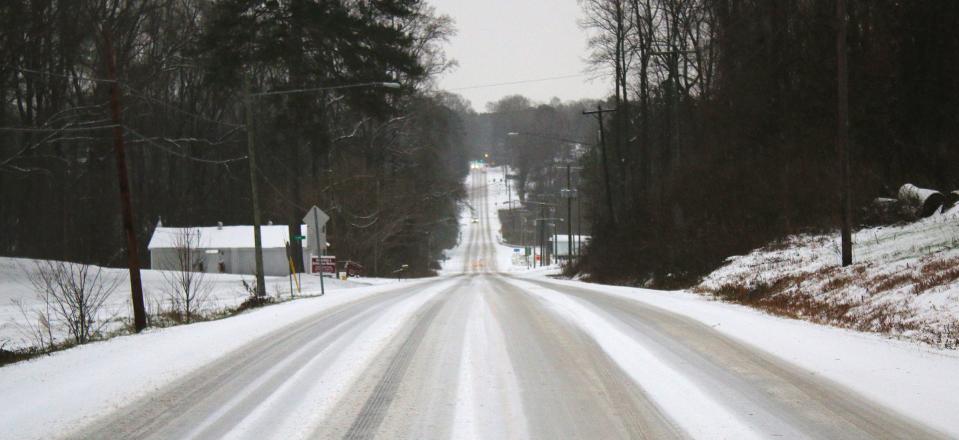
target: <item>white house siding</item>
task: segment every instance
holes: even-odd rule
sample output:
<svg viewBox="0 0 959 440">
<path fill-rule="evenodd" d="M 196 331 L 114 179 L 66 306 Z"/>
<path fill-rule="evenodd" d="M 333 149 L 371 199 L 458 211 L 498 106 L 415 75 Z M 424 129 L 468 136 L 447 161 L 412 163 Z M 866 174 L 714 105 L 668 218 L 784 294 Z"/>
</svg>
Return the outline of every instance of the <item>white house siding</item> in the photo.
<svg viewBox="0 0 959 440">
<path fill-rule="evenodd" d="M 204 244 L 214 243 L 224 245 L 218 248 L 210 247 L 197 248 L 195 261 L 203 261 L 203 271 L 211 273 L 220 272 L 220 262 L 223 262 L 223 273 L 254 275 L 255 271 L 255 259 L 252 244 L 252 231 L 252 227 L 240 227 L 234 226 L 221 229 L 213 228 L 194 228 L 203 231 Z M 286 276 L 290 272 L 285 245 L 286 226 L 265 226 L 263 256 L 264 274 L 268 276 Z M 157 228 L 162 232 L 159 236 L 155 233 L 149 248 L 150 252 L 151 268 L 158 270 L 179 270 L 177 259 L 177 250 L 171 247 L 173 237 L 176 233 L 177 228 Z M 303 266 L 309 269 L 309 249 L 304 245 L 302 256 Z M 239 245 L 249 247 L 226 247 Z M 302 227 L 303 233 L 306 234 L 306 228 Z M 207 251 L 216 251 L 216 253 L 207 253 Z"/>
</svg>

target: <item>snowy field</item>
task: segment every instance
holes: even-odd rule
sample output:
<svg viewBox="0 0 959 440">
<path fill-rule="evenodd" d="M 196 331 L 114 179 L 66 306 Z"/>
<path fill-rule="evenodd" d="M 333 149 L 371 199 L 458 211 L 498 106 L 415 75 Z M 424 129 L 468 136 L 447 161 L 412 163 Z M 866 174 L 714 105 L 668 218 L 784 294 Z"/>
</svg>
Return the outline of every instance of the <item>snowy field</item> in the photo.
<svg viewBox="0 0 959 440">
<path fill-rule="evenodd" d="M 730 258 L 726 265 L 708 276 L 696 290 L 722 296 L 766 293 L 772 297 L 760 303 L 760 307 L 773 308 L 777 313 L 817 322 L 883 334 L 949 348 L 959 347 L 959 207 L 910 224 L 862 229 L 853 235 L 853 266 L 841 269 L 838 235 L 800 235 L 745 255 Z"/>
<path fill-rule="evenodd" d="M 29 273 L 35 270 L 35 260 L 0 257 L 0 345 L 7 349 L 13 349 L 34 345 L 27 320 L 36 322 L 37 314 L 45 309 L 45 302 L 29 280 Z M 243 282 L 252 283 L 253 275 L 206 274 L 204 283 L 208 285 L 208 295 L 198 311 L 205 313 L 217 312 L 236 307 L 248 297 L 249 293 L 245 290 Z M 128 271 L 124 269 L 106 268 L 103 275 L 108 282 L 116 282 L 117 286 L 104 305 L 102 315 L 97 319 L 113 321 L 104 329 L 110 331 L 120 326 L 122 320 L 129 320 L 132 316 L 131 298 Z M 168 309 L 170 286 L 162 271 L 142 270 L 141 274 L 146 306 L 149 313 Z M 325 288 L 332 290 L 395 282 L 395 280 L 371 278 L 354 278 L 348 281 L 325 278 Z M 267 277 L 267 295 L 277 298 L 290 298 L 290 284 L 288 277 Z M 320 291 L 319 277 L 302 274 L 301 281 L 302 293 L 296 294 L 306 296 L 318 295 Z M 67 335 L 67 330 L 56 324 L 55 340 L 62 341 Z"/>
</svg>

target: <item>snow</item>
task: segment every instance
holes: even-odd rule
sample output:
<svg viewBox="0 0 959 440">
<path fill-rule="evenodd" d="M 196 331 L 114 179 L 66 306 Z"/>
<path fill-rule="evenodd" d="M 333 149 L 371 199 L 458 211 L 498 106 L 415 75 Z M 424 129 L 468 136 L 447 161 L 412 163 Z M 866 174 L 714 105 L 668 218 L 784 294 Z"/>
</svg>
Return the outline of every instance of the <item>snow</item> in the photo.
<svg viewBox="0 0 959 440">
<path fill-rule="evenodd" d="M 452 434 L 452 439 L 525 439 L 530 438 L 516 376 L 511 359 L 506 350 L 507 345 L 506 338 L 484 295 L 476 295 L 474 300 L 480 303 L 470 305 L 459 370 L 460 374 L 457 384 L 457 399 Z M 498 409 L 491 412 L 488 408 Z M 501 420 L 498 415 L 505 415 Z"/>
<path fill-rule="evenodd" d="M 413 315 L 438 294 L 449 287 L 453 282 L 444 282 L 426 288 L 418 294 L 392 307 L 371 325 L 367 327 L 359 327 L 354 334 L 349 334 L 320 349 L 316 347 L 305 347 L 300 350 L 314 352 L 315 356 L 262 402 L 228 434 L 225 438 L 309 438 L 312 429 L 320 424 L 331 412 L 335 403 L 350 390 L 364 370 L 356 367 L 370 364 L 396 334 L 402 326 L 409 322 Z M 352 317 L 339 325 L 345 327 L 360 317 Z M 256 432 L 265 427 L 269 428 L 269 432 Z M 287 356 L 286 361 L 292 361 L 296 355 Z M 208 420 L 215 420 L 218 414 L 212 414 Z M 197 427 L 193 432 L 200 433 L 203 427 Z M 233 400 L 238 402 L 242 396 L 237 396 Z M 255 384 L 251 384 L 249 389 L 254 388 Z M 221 409 L 224 413 L 228 408 Z"/>
<path fill-rule="evenodd" d="M 156 227 L 148 245 L 148 249 L 169 248 L 177 248 L 177 240 L 182 240 L 183 235 L 199 242 L 193 245 L 201 249 L 254 248 L 254 230 L 252 225 L 238 225 L 236 226 L 190 227 L 186 228 L 174 227 Z M 289 240 L 289 230 L 287 225 L 261 225 L 262 248 L 284 248 Z M 300 225 L 302 237 L 307 235 L 307 225 Z M 303 245 L 309 248 L 310 242 L 308 238 Z"/>
<path fill-rule="evenodd" d="M 515 193 L 511 194 L 507 191 L 504 167 L 489 167 L 479 164 L 477 168 L 483 177 L 487 191 L 487 199 L 486 220 L 489 224 L 489 228 L 493 233 L 497 271 L 502 272 L 528 272 L 526 265 L 516 265 L 512 258 L 515 248 L 504 242 L 498 210 L 507 208 L 510 196 L 515 197 Z M 482 233 L 482 223 L 472 223 L 474 212 L 478 215 L 480 207 L 474 205 L 473 209 L 462 209 L 459 219 L 460 231 L 460 240 L 458 245 L 450 250 L 446 251 L 447 260 L 442 264 L 443 269 L 439 271 L 439 275 L 448 275 L 462 272 L 465 262 L 466 244 L 474 232 Z M 467 187 L 471 184 L 472 175 L 466 178 Z M 481 236 L 478 242 L 483 242 L 485 238 Z"/>
<path fill-rule="evenodd" d="M 86 345 L 0 368 L 0 413 L 4 414 L 0 438 L 47 438 L 72 431 L 99 415 L 121 407 L 199 369 L 267 333 L 342 304 L 396 288 L 430 283 L 421 292 L 394 304 L 369 326 L 350 325 L 363 317 L 351 317 L 339 324 L 352 330 L 326 347 L 303 347 L 317 353 L 234 428 L 229 437 L 294 438 L 322 421 L 389 341 L 429 301 L 456 281 L 451 279 L 411 281 L 361 280 L 369 285 L 329 280 L 327 297 L 301 299 L 259 309 L 223 320 L 159 329 Z M 679 425 L 696 438 L 755 438 L 757 433 L 690 377 L 585 301 L 524 281 L 533 278 L 622 297 L 697 320 L 719 332 L 849 388 L 874 401 L 959 438 L 959 380 L 959 353 L 879 336 L 778 317 L 690 292 L 669 292 L 548 279 L 556 267 L 532 270 L 512 265 L 512 248 L 503 244 L 495 208 L 506 200 L 502 169 L 487 169 L 488 221 L 493 232 L 498 269 L 519 276 L 505 280 L 525 290 L 584 331 Z M 484 295 L 476 295 L 465 324 L 452 438 L 528 438 L 519 388 L 506 347 L 509 342 Z M 918 263 L 930 251 L 946 256 L 959 255 L 949 241 L 959 230 L 957 216 L 952 213 L 909 225 L 857 232 L 857 254 L 869 272 Z M 735 277 L 771 278 L 796 270 L 816 271 L 836 263 L 830 240 L 823 237 L 794 237 L 791 248 L 761 251 L 735 259 L 705 282 L 718 284 Z M 32 307 L 39 305 L 22 269 L 32 262 L 0 257 L 0 340 L 14 338 L 20 314 L 9 300 L 22 299 Z M 459 273 L 466 266 L 465 243 L 480 225 L 471 223 L 472 215 L 464 209 L 461 245 L 448 252 L 443 273 Z M 233 304 L 245 298 L 237 275 L 212 275 L 217 306 Z M 163 274 L 144 270 L 144 284 L 148 297 L 162 299 Z M 129 286 L 123 281 L 108 303 L 111 309 L 122 313 L 128 308 Z M 921 295 L 940 302 L 938 310 L 947 310 L 957 288 L 950 287 Z M 268 278 L 268 291 L 276 295 L 289 295 L 287 278 Z M 510 415 L 508 424 L 497 423 L 483 410 L 484 405 Z M 318 278 L 305 275 L 305 293 L 316 293 Z M 110 274 L 125 277 L 125 270 L 107 269 Z M 245 389 L 233 401 L 243 399 Z"/>
<path fill-rule="evenodd" d="M 959 437 L 959 418 L 955 417 L 959 404 L 959 381 L 954 380 L 959 367 L 959 352 L 942 350 L 907 342 L 891 340 L 875 335 L 819 325 L 803 321 L 774 317 L 747 307 L 714 301 L 700 295 L 684 292 L 670 292 L 560 280 L 554 282 L 624 297 L 695 319 L 714 328 L 724 334 L 756 347 L 800 367 L 846 386 L 877 402 L 930 426 Z M 614 359 L 640 355 L 631 353 L 638 348 L 617 342 L 619 337 L 602 322 L 554 295 L 547 298 L 565 308 L 565 314 L 574 315 L 583 328 L 592 331 Z"/>
<path fill-rule="evenodd" d="M 697 290 L 714 292 L 726 285 L 739 285 L 751 288 L 760 284 L 771 285 L 778 280 L 791 279 L 786 295 L 807 295 L 817 302 L 851 307 L 843 318 L 846 322 L 828 322 L 832 324 L 885 333 L 894 337 L 954 348 L 959 344 L 959 278 L 953 279 L 927 289 L 916 286 L 919 281 L 931 280 L 956 268 L 959 261 L 959 207 L 910 224 L 861 229 L 853 235 L 853 267 L 839 268 L 840 259 L 838 235 L 800 235 L 788 237 L 783 243 L 756 250 L 747 255 L 731 257 L 726 265 L 706 277 Z"/>
<path fill-rule="evenodd" d="M 954 380 L 959 367 L 959 352 L 904 341 L 892 340 L 878 335 L 772 316 L 749 307 L 720 302 L 701 294 L 679 291 L 660 291 L 546 278 L 557 273 L 555 266 L 517 273 L 521 280 L 533 278 L 619 296 L 660 308 L 700 321 L 722 333 L 849 388 L 879 403 L 952 436 L 959 437 L 959 419 L 955 416 L 959 403 L 959 381 Z M 507 279 L 538 296 L 593 337 L 611 357 L 671 415 L 680 414 L 686 428 L 694 437 L 719 438 L 713 427 L 722 425 L 731 438 L 744 438 L 753 434 L 746 427 L 723 420 L 707 421 L 712 410 L 727 413 L 723 408 L 715 408 L 709 398 L 687 398 L 698 394 L 694 386 L 601 316 L 575 299 L 525 282 Z M 864 229 L 854 234 L 854 257 L 870 272 L 917 265 L 920 259 L 931 253 L 946 259 L 959 254 L 959 207 L 948 212 L 907 225 Z M 836 237 L 803 235 L 791 238 L 786 248 L 774 251 L 758 251 L 745 256 L 731 258 L 729 264 L 707 278 L 704 283 L 718 283 L 739 276 L 771 281 L 788 271 L 816 271 L 838 262 Z M 895 296 L 917 310 L 917 315 L 929 320 L 941 319 L 947 321 L 959 315 L 959 282 L 925 294 L 919 297 L 901 291 Z M 656 380 L 643 379 L 637 366 L 657 369 Z M 513 250 L 507 246 L 497 246 L 500 262 L 509 257 Z M 493 185 L 490 192 L 492 202 L 505 202 L 505 195 L 495 199 Z M 490 176 L 495 179 L 501 172 L 490 168 Z"/>
<path fill-rule="evenodd" d="M 537 296 L 590 335 L 631 378 L 668 414 L 688 433 L 694 438 L 717 438 L 740 439 L 760 438 L 750 427 L 743 424 L 731 413 L 682 374 L 665 363 L 654 353 L 612 325 L 610 321 L 590 310 L 569 296 L 522 281 L 508 280 L 513 284 Z"/>
<path fill-rule="evenodd" d="M 37 313 L 45 308 L 44 302 L 29 281 L 27 274 L 34 268 L 35 260 L 0 257 L 0 345 L 7 349 L 19 348 L 34 345 L 27 329 L 27 319 L 15 302 L 20 302 L 30 320 L 35 320 Z M 252 282 L 253 277 L 249 275 L 219 274 L 206 274 L 205 279 L 210 285 L 209 297 L 199 310 L 203 312 L 215 312 L 238 306 L 250 295 L 243 287 L 242 281 Z M 118 287 L 110 296 L 99 319 L 114 319 L 107 330 L 116 329 L 121 326 L 120 318 L 132 318 L 131 295 L 127 269 L 105 268 L 104 275 L 119 278 Z M 142 270 L 141 274 L 145 305 L 149 312 L 166 307 L 169 285 L 162 271 Z M 326 278 L 324 288 L 328 291 L 346 288 L 396 282 L 392 279 L 354 278 L 349 281 Z M 288 277 L 266 277 L 266 290 L 268 295 L 279 298 L 290 298 L 290 282 Z M 319 277 L 301 274 L 301 291 L 294 294 L 305 296 L 318 295 L 320 290 Z M 66 329 L 59 325 L 54 336 L 61 342 L 67 335 Z"/>
<path fill-rule="evenodd" d="M 48 438 L 76 429 L 94 417 L 123 406 L 184 376 L 269 332 L 336 306 L 394 288 L 394 284 L 331 291 L 323 298 L 306 298 L 251 311 L 228 319 L 160 329 L 149 329 L 142 334 L 125 336 L 77 347 L 37 359 L 3 367 L 0 376 L 0 413 L 4 414 L 4 423 L 0 425 L 0 438 Z M 364 343 L 351 345 L 351 352 L 338 359 L 324 376 L 325 383 L 335 385 L 339 391 L 348 389 L 349 379 L 362 372 L 355 368 L 356 363 L 377 353 L 396 327 L 407 321 L 414 310 L 448 285 L 440 282 L 384 314 L 386 318 L 367 329 L 357 339 Z M 325 409 L 319 402 L 311 402 L 305 410 L 320 413 Z M 411 286 L 423 281 L 410 281 L 401 284 Z"/>
<path fill-rule="evenodd" d="M 514 247 L 508 245 L 502 237 L 502 227 L 498 211 L 502 209 L 507 209 L 511 195 L 515 197 L 515 193 L 508 193 L 506 186 L 506 172 L 504 167 L 489 168 L 487 173 L 488 195 L 490 206 L 488 210 L 488 220 L 491 229 L 495 235 L 494 239 L 496 248 L 497 267 L 502 272 L 515 272 L 526 271 L 528 267 L 513 264 Z"/>
</svg>

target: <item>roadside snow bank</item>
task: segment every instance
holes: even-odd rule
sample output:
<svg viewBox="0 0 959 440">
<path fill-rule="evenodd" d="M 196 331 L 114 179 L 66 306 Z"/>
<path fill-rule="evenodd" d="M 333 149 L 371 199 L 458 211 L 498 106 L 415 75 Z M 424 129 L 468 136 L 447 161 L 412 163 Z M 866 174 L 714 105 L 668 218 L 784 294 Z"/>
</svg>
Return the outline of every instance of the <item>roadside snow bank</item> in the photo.
<svg viewBox="0 0 959 440">
<path fill-rule="evenodd" d="M 709 275 L 694 291 L 753 306 L 776 314 L 927 343 L 941 348 L 959 348 L 959 207 L 948 212 L 905 225 L 868 228 L 856 232 L 853 237 L 853 265 L 845 268 L 839 267 L 840 260 L 838 235 L 799 235 L 743 256 L 731 257 L 726 265 Z"/>
</svg>

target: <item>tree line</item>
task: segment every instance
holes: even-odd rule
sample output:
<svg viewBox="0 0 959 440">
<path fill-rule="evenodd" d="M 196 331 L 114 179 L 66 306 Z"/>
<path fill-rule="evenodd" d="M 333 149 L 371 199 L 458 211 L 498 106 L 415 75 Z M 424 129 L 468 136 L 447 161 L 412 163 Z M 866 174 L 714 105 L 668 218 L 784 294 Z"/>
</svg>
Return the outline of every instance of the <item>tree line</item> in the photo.
<svg viewBox="0 0 959 440">
<path fill-rule="evenodd" d="M 630 282 L 686 282 L 720 264 L 727 258 L 788 234 L 830 230 L 838 226 L 839 212 L 837 133 L 837 17 L 835 0 L 580 0 L 586 17 L 582 24 L 590 33 L 591 63 L 610 74 L 613 93 L 604 106 L 617 110 L 603 117 L 608 131 L 608 171 L 602 170 L 602 151 L 594 147 L 584 159 L 584 186 L 596 232 L 587 255 L 577 269 L 603 280 Z M 959 154 L 959 37 L 953 26 L 959 19 L 959 3 L 951 2 L 850 1 L 847 13 L 852 196 L 856 217 L 875 197 L 890 196 L 905 182 L 951 190 L 959 186 L 959 175 L 954 166 Z"/>
<path fill-rule="evenodd" d="M 436 267 L 430 259 L 457 241 L 457 206 L 463 198 L 467 162 L 463 147 L 464 123 L 451 97 L 432 92 L 434 78 L 452 65 L 440 47 L 454 32 L 452 21 L 419 0 L 323 0 L 13 0 L 0 3 L 0 251 L 3 255 L 66 260 L 109 265 L 121 264 L 123 244 L 108 102 L 111 84 L 105 61 L 115 55 L 136 223 L 141 255 L 158 219 L 168 226 L 252 223 L 243 97 L 246 79 L 252 92 L 299 91 L 253 97 L 253 129 L 258 150 L 256 167 L 265 221 L 298 225 L 309 206 L 318 205 L 333 217 L 328 226 L 332 254 L 359 261 L 372 274 L 386 274 L 406 263 L 416 273 L 426 274 Z M 398 90 L 380 86 L 386 82 L 402 84 Z"/>
</svg>

